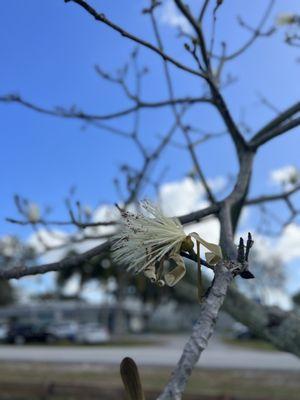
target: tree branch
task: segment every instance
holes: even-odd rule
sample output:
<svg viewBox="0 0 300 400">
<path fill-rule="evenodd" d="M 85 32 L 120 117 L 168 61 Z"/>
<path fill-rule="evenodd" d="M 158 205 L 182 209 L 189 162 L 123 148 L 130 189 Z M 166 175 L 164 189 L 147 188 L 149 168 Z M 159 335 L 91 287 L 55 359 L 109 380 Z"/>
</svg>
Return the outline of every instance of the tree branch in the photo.
<svg viewBox="0 0 300 400">
<path fill-rule="evenodd" d="M 200 23 L 202 23 L 203 20 L 210 0 L 204 0 L 204 2 L 202 6 L 199 14 L 198 21 Z"/>
<path fill-rule="evenodd" d="M 183 4 L 182 0 L 174 0 L 178 8 L 191 24 L 196 32 L 198 38 L 202 56 L 204 62 L 207 69 L 205 74 L 205 78 L 210 88 L 214 102 L 232 138 L 236 148 L 239 160 L 241 160 L 242 153 L 246 150 L 248 146 L 246 142 L 233 119 L 223 98 L 218 88 L 213 76 L 211 69 L 209 55 L 207 51 L 205 40 L 202 30 L 201 25 L 194 17 L 191 13 L 189 9 Z"/>
<path fill-rule="evenodd" d="M 254 150 L 273 139 L 280 135 L 293 129 L 300 125 L 300 117 L 290 120 L 286 122 L 286 120 L 296 113 L 300 111 L 300 104 L 298 103 L 281 114 L 273 120 L 258 132 L 254 136 L 249 142 L 249 146 Z"/>
<path fill-rule="evenodd" d="M 108 250 L 110 246 L 110 241 L 105 242 L 81 254 L 65 258 L 60 261 L 52 263 L 45 264 L 34 266 L 17 266 L 13 268 L 0 270 L 0 279 L 7 279 L 5 280 L 14 279 L 18 279 L 25 276 L 31 276 L 39 274 L 42 274 L 53 271 L 58 271 L 65 268 L 71 267 L 75 267 L 88 260 Z"/>
<path fill-rule="evenodd" d="M 185 225 L 191 223 L 198 222 L 202 219 L 208 216 L 211 216 L 216 214 L 219 212 L 220 206 L 218 203 L 215 203 L 210 206 L 200 210 L 184 215 L 179 217 L 180 222 Z"/>
<path fill-rule="evenodd" d="M 77 4 L 87 11 L 93 17 L 98 21 L 108 26 L 123 36 L 151 50 L 158 55 L 168 62 L 169 62 L 178 68 L 184 71 L 189 73 L 203 78 L 204 76 L 202 73 L 187 66 L 181 63 L 175 59 L 163 52 L 158 48 L 149 42 L 136 36 L 125 30 L 121 27 L 108 19 L 106 17 L 103 13 L 98 12 L 87 3 L 82 0 L 63 0 L 66 2 L 72 2 Z"/>
<path fill-rule="evenodd" d="M 235 145 L 239 161 L 241 161 L 242 155 L 247 149 L 248 145 L 235 122 L 216 84 L 211 80 L 209 80 L 208 83 L 210 87 L 214 103 L 220 114 L 228 130 Z"/>
<path fill-rule="evenodd" d="M 262 203 L 276 201 L 285 200 L 300 190 L 300 184 L 298 184 L 291 189 L 278 194 L 271 195 L 267 195 L 256 197 L 258 198 L 249 199 L 245 201 L 245 205 L 257 205 Z"/>
<path fill-rule="evenodd" d="M 177 122 L 184 136 L 187 143 L 187 147 L 190 153 L 193 163 L 194 167 L 203 186 L 206 192 L 208 198 L 212 204 L 216 202 L 215 198 L 207 182 L 204 174 L 201 169 L 199 161 L 198 161 L 194 146 L 190 139 L 189 134 L 186 128 L 182 122 L 179 114 L 177 110 L 176 105 L 173 100 L 174 100 L 174 93 L 172 81 L 170 72 L 168 66 L 167 61 L 163 60 L 164 71 L 167 83 L 167 86 L 172 109 Z M 155 36 L 160 50 L 163 51 L 163 43 L 154 14 L 154 9 L 150 13 L 151 20 Z"/>
<path fill-rule="evenodd" d="M 154 108 L 166 107 L 171 105 L 180 104 L 189 104 L 189 105 L 197 103 L 212 103 L 212 99 L 204 96 L 196 97 L 184 97 L 175 99 L 171 99 L 154 102 L 146 102 L 137 99 L 134 106 L 112 113 L 100 115 L 98 114 L 91 114 L 80 111 L 67 110 L 57 106 L 55 109 L 48 109 L 22 99 L 19 95 L 7 94 L 9 95 L 0 96 L 0 102 L 7 103 L 17 103 L 27 108 L 40 113 L 52 116 L 74 119 L 79 119 L 89 121 L 111 120 L 131 114 L 140 109 L 149 108 L 149 109 Z"/>
<path fill-rule="evenodd" d="M 227 292 L 229 286 L 233 279 L 233 276 L 224 263 L 221 263 L 215 267 L 215 277 L 211 288 L 207 297 L 201 305 L 198 319 L 194 325 L 192 334 L 185 346 L 181 357 L 173 373 L 169 382 L 165 387 L 162 393 L 157 400 L 180 400 L 185 389 L 188 379 L 191 374 L 203 351 L 207 346 L 209 339 L 213 332 L 217 317 Z"/>
<path fill-rule="evenodd" d="M 109 240 L 81 254 L 65 258 L 57 262 L 45 264 L 34 266 L 29 266 L 23 265 L 19 266 L 9 269 L 4 269 L 0 270 L 0 279 L 18 279 L 24 276 L 29 276 L 33 275 L 42 274 L 53 271 L 58 271 L 62 269 L 70 267 L 70 266 L 75 267 L 88 260 L 109 250 L 110 248 L 110 242 Z M 214 214 L 218 212 L 218 205 L 213 205 L 207 208 L 188 214 L 178 217 L 182 224 L 187 224 L 201 219 Z"/>
<path fill-rule="evenodd" d="M 206 44 L 201 25 L 201 21 L 197 21 L 195 17 L 193 16 L 188 7 L 183 4 L 182 0 L 174 0 L 174 1 L 178 8 L 181 12 L 186 18 L 194 29 L 196 34 L 197 34 L 198 39 L 202 57 L 208 73 L 210 73 L 210 61 L 206 47 Z"/>
<path fill-rule="evenodd" d="M 289 312 L 285 312 L 275 307 L 268 307 L 260 305 L 253 301 L 247 298 L 232 286 L 228 291 L 224 304 L 224 311 L 228 312 L 234 319 L 244 324 L 254 333 L 273 344 L 281 350 L 289 352 L 300 357 L 300 320 L 298 315 L 291 311 Z"/>
<path fill-rule="evenodd" d="M 226 56 L 227 55 L 219 56 L 213 55 L 213 57 L 219 59 L 223 62 L 227 62 L 236 58 L 242 54 L 249 48 L 250 48 L 255 41 L 260 37 L 265 36 L 269 36 L 273 33 L 275 29 L 271 28 L 270 30 L 265 33 L 262 33 L 262 29 L 266 22 L 270 14 L 276 0 L 270 0 L 265 12 L 262 17 L 261 20 L 256 28 L 251 28 L 248 26 L 240 19 L 239 20 L 241 26 L 246 28 L 252 32 L 251 37 L 238 49 L 234 51 L 230 54 Z"/>
<path fill-rule="evenodd" d="M 229 286 L 226 297 L 224 301 L 222 310 L 226 312 L 230 315 L 237 321 L 248 327 L 250 331 L 262 338 L 270 342 L 276 347 L 283 351 L 289 352 L 300 357 L 300 319 L 293 311 L 285 312 L 277 308 L 271 307 L 263 306 L 243 295 L 239 290 L 232 286 Z M 181 296 L 193 301 L 197 295 L 197 289 L 189 283 L 176 286 L 175 289 Z"/>
</svg>

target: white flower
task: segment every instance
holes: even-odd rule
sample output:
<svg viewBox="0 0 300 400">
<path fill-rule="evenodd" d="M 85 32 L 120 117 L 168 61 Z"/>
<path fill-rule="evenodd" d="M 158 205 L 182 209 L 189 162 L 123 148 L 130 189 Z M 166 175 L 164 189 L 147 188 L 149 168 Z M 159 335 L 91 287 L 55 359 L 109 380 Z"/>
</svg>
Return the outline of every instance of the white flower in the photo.
<svg viewBox="0 0 300 400">
<path fill-rule="evenodd" d="M 191 252 L 194 245 L 192 238 L 198 243 L 197 248 L 197 254 L 200 258 L 200 243 L 210 251 L 205 254 L 208 263 L 215 265 L 222 257 L 221 248 L 217 245 L 205 241 L 198 234 L 194 232 L 188 235 L 184 231 L 182 226 L 177 218 L 169 218 L 164 216 L 160 209 L 157 208 L 148 202 L 142 202 L 141 205 L 142 212 L 136 214 L 126 211 L 121 211 L 123 222 L 120 230 L 113 238 L 114 242 L 112 248 L 114 260 L 117 263 L 129 266 L 129 269 L 134 269 L 137 273 L 143 271 L 146 277 L 162 286 L 165 282 L 169 286 L 173 286 L 185 275 L 185 266 L 183 260 L 180 255 L 181 251 Z"/>
<path fill-rule="evenodd" d="M 126 211 L 122 212 L 123 221 L 123 225 L 119 233 L 114 236 L 115 242 L 112 248 L 115 261 L 129 266 L 129 268 L 139 272 L 161 260 L 166 255 L 180 252 L 181 245 L 187 236 L 184 231 L 178 219 L 165 217 L 160 210 L 148 202 L 142 202 L 141 205 L 143 212 L 135 214 Z"/>
</svg>

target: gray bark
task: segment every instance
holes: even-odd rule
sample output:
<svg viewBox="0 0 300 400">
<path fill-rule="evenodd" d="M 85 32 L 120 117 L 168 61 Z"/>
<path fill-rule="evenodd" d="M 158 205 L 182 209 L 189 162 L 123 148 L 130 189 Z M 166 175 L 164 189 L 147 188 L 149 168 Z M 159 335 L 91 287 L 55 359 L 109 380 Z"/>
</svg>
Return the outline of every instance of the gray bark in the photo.
<svg viewBox="0 0 300 400">
<path fill-rule="evenodd" d="M 247 298 L 235 288 L 231 287 L 227 294 L 224 304 L 224 310 L 236 320 L 244 324 L 254 333 L 273 344 L 279 349 L 289 352 L 300 357 L 300 316 L 296 313 L 292 311 L 286 312 L 276 307 L 265 307 Z"/>
<path fill-rule="evenodd" d="M 215 277 L 211 288 L 208 295 L 201 305 L 200 310 L 199 317 L 194 326 L 193 331 L 188 341 L 185 346 L 181 357 L 168 383 L 159 397 L 158 400 L 180 400 L 185 389 L 188 379 L 192 372 L 195 365 L 199 359 L 203 350 L 207 347 L 208 341 L 212 334 L 220 308 L 222 305 L 229 286 L 232 281 L 233 277 L 232 273 L 229 271 L 225 262 L 218 265 L 215 269 Z"/>
</svg>

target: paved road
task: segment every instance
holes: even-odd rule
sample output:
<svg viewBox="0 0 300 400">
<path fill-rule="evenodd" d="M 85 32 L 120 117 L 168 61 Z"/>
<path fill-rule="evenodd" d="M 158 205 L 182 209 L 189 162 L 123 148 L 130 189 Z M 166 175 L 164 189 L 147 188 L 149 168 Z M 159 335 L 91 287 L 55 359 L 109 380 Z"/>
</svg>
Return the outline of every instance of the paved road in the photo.
<svg viewBox="0 0 300 400">
<path fill-rule="evenodd" d="M 86 347 L 36 346 L 16 346 L 0 345 L 0 361 L 54 362 L 73 363 L 119 364 L 123 357 L 130 356 L 140 365 L 148 365 L 173 366 L 179 359 L 185 338 L 181 337 L 177 337 L 166 343 L 148 346 L 132 347 L 109 347 L 105 348 L 97 347 Z M 281 370 L 300 370 L 300 360 L 294 356 L 286 353 L 251 350 L 229 346 L 215 339 L 210 344 L 198 364 L 199 367 L 211 368 L 256 369 Z"/>
</svg>

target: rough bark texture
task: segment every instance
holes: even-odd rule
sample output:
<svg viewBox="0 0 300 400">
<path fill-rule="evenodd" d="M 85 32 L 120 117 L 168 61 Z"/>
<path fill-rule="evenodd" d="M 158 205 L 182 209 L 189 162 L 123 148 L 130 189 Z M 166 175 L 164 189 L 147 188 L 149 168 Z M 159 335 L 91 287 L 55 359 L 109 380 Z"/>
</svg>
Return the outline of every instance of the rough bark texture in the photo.
<svg viewBox="0 0 300 400">
<path fill-rule="evenodd" d="M 207 297 L 201 305 L 200 310 L 199 317 L 194 326 L 193 331 L 188 341 L 185 346 L 181 357 L 174 371 L 173 372 L 169 382 L 157 400 L 180 400 L 186 386 L 189 377 L 202 352 L 206 347 L 214 329 L 215 324 L 220 308 L 222 305 L 227 292 L 227 290 L 233 278 L 232 274 L 227 268 L 225 263 L 221 263 L 216 268 L 215 279 Z"/>
<path fill-rule="evenodd" d="M 276 307 L 264 307 L 247 298 L 232 286 L 227 294 L 224 304 L 224 310 L 230 314 L 234 319 L 249 327 L 250 330 L 259 336 L 274 344 L 279 349 L 290 352 L 300 357 L 300 316 L 293 312 L 286 312 Z"/>
<path fill-rule="evenodd" d="M 266 340 L 270 342 L 279 349 L 290 353 L 300 357 L 300 315 L 292 311 L 286 312 L 278 308 L 263 306 L 246 297 L 241 293 L 232 284 L 228 289 L 222 308 L 222 310 L 226 312 L 237 321 L 242 323 L 250 329 L 254 333 Z M 193 285 L 183 282 L 174 289 L 181 295 L 193 301 L 197 295 L 197 290 Z"/>
</svg>

